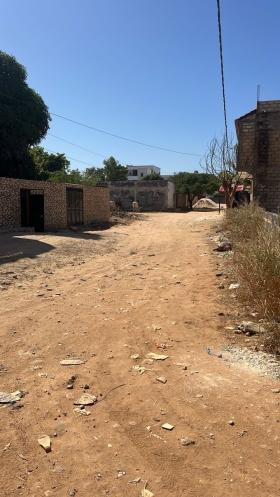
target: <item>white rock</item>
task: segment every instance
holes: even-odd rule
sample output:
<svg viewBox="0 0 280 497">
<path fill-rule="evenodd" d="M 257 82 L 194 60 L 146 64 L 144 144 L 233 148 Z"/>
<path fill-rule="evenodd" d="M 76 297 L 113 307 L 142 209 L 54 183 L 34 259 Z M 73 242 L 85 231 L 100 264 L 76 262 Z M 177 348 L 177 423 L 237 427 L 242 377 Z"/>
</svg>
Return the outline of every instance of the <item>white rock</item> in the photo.
<svg viewBox="0 0 280 497">
<path fill-rule="evenodd" d="M 47 453 L 51 451 L 51 440 L 49 436 L 47 435 L 43 435 L 42 437 L 38 438 L 38 442 L 39 444 Z"/>
<path fill-rule="evenodd" d="M 166 430 L 171 431 L 174 429 L 174 425 L 172 425 L 168 423 L 165 423 L 161 425 L 161 429 L 162 428 Z"/>
<path fill-rule="evenodd" d="M 93 395 L 86 393 L 84 393 L 78 400 L 74 402 L 74 405 L 92 405 L 96 403 L 98 398 Z"/>
<path fill-rule="evenodd" d="M 165 360 L 170 356 L 155 353 L 151 352 L 152 353 L 148 353 L 146 357 L 154 360 Z"/>
</svg>

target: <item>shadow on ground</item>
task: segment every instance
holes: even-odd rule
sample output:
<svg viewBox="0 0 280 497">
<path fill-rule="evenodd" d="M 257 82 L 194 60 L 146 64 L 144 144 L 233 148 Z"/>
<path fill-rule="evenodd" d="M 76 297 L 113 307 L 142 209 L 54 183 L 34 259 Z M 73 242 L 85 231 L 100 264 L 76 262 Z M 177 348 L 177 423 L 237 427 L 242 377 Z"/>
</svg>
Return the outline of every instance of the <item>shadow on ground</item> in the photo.
<svg viewBox="0 0 280 497">
<path fill-rule="evenodd" d="M 73 230 L 63 230 L 65 231 L 40 233 L 36 234 L 32 233 L 0 233 L 0 265 L 16 261 L 23 258 L 34 258 L 42 254 L 55 250 L 56 246 L 44 241 L 44 237 L 60 237 L 84 240 L 98 240 L 102 238 L 100 234 L 83 230 L 71 231 Z M 31 238 L 28 238 L 29 234 Z"/>
</svg>

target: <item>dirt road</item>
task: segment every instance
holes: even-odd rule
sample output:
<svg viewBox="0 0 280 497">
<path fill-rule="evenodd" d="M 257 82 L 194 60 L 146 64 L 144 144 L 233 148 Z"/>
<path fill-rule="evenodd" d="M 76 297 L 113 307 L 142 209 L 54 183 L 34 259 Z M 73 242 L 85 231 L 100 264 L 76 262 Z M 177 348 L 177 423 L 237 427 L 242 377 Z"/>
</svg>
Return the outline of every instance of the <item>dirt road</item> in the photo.
<svg viewBox="0 0 280 497">
<path fill-rule="evenodd" d="M 8 406 L 0 408 L 0 472 L 2 496 L 59 497 L 140 496 L 144 486 L 157 497 L 280 497 L 279 460 L 280 396 L 270 390 L 279 386 L 276 381 L 207 353 L 207 347 L 219 352 L 225 344 L 224 327 L 227 323 L 219 314 L 228 310 L 219 300 L 220 296 L 215 275 L 216 262 L 207 236 L 218 217 L 216 213 L 162 213 L 146 215 L 128 226 L 116 226 L 105 232 L 94 243 L 103 247 L 99 255 L 83 253 L 81 266 L 78 251 L 73 267 L 65 256 L 65 265 L 53 266 L 58 250 L 50 234 L 40 241 L 51 245 L 53 250 L 39 254 L 33 260 L 24 259 L 8 264 L 9 271 L 20 264 L 29 275 L 31 266 L 37 274 L 32 278 L 19 277 L 20 283 L 1 293 L 0 372 L 2 391 L 11 392 L 19 389 L 27 393 L 17 408 Z M 85 392 L 97 396 L 99 402 L 85 409 L 91 413 L 87 416 L 75 412 L 73 403 Z M 38 445 L 37 438 L 45 434 L 52 438 L 52 451 L 47 453 Z M 61 366 L 60 361 L 70 357 L 81 358 L 85 363 L 77 366 Z M 152 361 L 146 357 L 151 352 L 168 355 L 164 361 Z M 77 376 L 73 389 L 66 389 L 67 380 L 73 375 Z M 164 430 L 161 426 L 164 422 L 175 426 L 172 431 Z M 195 443 L 182 445 L 181 438 L 187 438 Z M 166 384 L 156 380 L 161 376 L 167 377 Z M 139 358 L 130 358 L 139 353 Z"/>
</svg>

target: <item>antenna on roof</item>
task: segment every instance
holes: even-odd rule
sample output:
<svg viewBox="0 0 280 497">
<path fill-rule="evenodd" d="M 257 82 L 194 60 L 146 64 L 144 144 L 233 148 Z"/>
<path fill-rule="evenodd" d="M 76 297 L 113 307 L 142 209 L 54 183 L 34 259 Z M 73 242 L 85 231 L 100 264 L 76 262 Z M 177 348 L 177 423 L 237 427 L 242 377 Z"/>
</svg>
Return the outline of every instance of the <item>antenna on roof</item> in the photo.
<svg viewBox="0 0 280 497">
<path fill-rule="evenodd" d="M 259 83 L 257 86 L 257 104 L 260 100 L 260 95 L 261 87 Z"/>
</svg>

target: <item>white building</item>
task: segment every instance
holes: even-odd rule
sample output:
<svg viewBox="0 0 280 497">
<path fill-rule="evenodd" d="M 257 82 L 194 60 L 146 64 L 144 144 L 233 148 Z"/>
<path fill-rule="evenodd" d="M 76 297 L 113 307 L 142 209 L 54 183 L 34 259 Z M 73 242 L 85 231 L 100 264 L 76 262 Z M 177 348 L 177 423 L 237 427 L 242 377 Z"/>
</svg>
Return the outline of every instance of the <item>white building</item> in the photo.
<svg viewBox="0 0 280 497">
<path fill-rule="evenodd" d="M 140 180 L 146 176 L 152 173 L 160 174 L 160 168 L 153 165 L 141 165 L 137 166 L 131 165 L 127 165 L 128 173 L 128 180 L 133 180 L 135 181 Z"/>
</svg>

